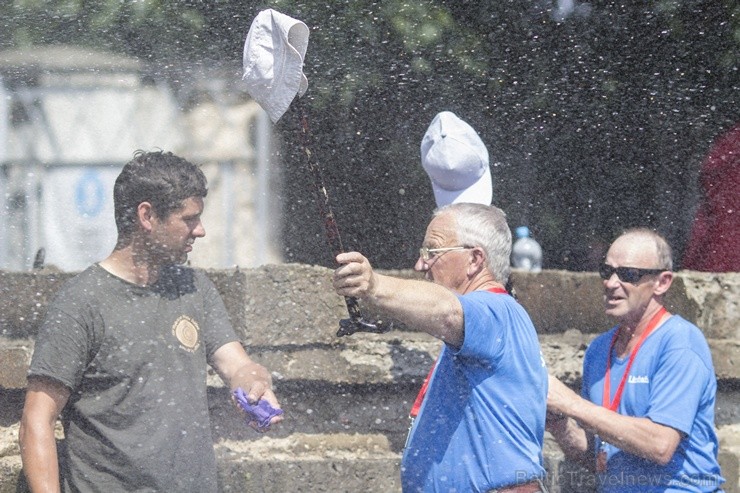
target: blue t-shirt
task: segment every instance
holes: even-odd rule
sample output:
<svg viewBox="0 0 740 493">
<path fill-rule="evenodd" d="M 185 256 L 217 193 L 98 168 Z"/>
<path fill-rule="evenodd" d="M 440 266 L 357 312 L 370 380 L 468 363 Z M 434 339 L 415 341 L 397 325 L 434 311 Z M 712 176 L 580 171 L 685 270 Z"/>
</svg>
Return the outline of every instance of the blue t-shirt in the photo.
<svg viewBox="0 0 740 493">
<path fill-rule="evenodd" d="M 723 483 L 717 459 L 718 442 L 714 427 L 714 409 L 717 384 L 709 347 L 701 331 L 694 325 L 677 315 L 673 315 L 652 333 L 643 343 L 632 365 L 617 412 L 625 416 L 646 417 L 654 422 L 674 428 L 682 434 L 682 438 L 671 461 L 664 466 L 623 451 L 596 438 L 596 451 L 603 449 L 607 454 L 607 471 L 596 476 L 600 492 L 672 492 L 676 491 L 713 492 Z M 585 354 L 582 393 L 584 398 L 602 406 L 606 359 L 617 326 L 593 341 Z M 610 387 L 613 398 L 630 356 L 620 359 L 612 354 L 612 367 L 610 373 Z"/>
<path fill-rule="evenodd" d="M 524 309 L 511 296 L 483 291 L 476 291 L 459 297 L 464 313 L 464 342 L 459 351 L 445 345 L 439 357 L 422 406 L 410 434 L 401 465 L 403 492 L 483 492 L 506 485 L 525 482 L 545 476 L 542 459 L 547 388 L 547 372 L 533 324 Z"/>
</svg>

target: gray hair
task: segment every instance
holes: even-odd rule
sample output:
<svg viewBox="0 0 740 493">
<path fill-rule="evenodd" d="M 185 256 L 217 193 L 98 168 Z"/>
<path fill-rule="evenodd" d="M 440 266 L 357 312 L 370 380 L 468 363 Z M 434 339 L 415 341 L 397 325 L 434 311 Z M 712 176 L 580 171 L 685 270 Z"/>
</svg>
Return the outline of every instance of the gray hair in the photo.
<svg viewBox="0 0 740 493">
<path fill-rule="evenodd" d="M 658 263 L 657 268 L 669 271 L 673 271 L 673 265 L 672 250 L 666 239 L 660 233 L 645 227 L 626 229 L 619 237 L 629 236 L 638 237 L 651 240 L 654 242 Z"/>
<path fill-rule="evenodd" d="M 505 213 L 497 207 L 473 203 L 456 203 L 441 207 L 434 212 L 433 217 L 437 217 L 443 214 L 451 213 L 456 223 L 457 239 L 460 245 L 481 247 L 486 254 L 486 266 L 496 281 L 506 285 L 511 271 L 510 260 L 512 245 L 512 238 L 511 231 L 507 223 Z"/>
</svg>

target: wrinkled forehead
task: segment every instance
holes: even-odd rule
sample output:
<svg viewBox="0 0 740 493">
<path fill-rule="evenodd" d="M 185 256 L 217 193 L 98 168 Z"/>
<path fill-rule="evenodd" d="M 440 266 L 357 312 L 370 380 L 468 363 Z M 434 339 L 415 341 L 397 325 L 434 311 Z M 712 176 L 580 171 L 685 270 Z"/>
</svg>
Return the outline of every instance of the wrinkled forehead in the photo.
<svg viewBox="0 0 740 493">
<path fill-rule="evenodd" d="M 606 260 L 610 265 L 648 268 L 652 268 L 656 266 L 658 262 L 658 256 L 657 247 L 653 239 L 644 235 L 628 234 L 620 237 L 615 240 L 610 247 L 607 253 Z"/>
<path fill-rule="evenodd" d="M 427 245 L 431 244 L 436 246 L 441 245 L 445 245 L 448 243 L 455 242 L 457 238 L 456 227 L 456 223 L 453 214 L 449 213 L 443 213 L 433 218 L 430 222 L 427 228 L 424 241 Z"/>
</svg>

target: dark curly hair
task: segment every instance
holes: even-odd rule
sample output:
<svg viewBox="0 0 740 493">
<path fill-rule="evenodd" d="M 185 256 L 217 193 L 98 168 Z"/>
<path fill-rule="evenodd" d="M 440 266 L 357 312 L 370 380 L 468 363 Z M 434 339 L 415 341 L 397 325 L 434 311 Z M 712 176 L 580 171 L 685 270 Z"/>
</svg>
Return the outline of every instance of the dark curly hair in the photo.
<svg viewBox="0 0 740 493">
<path fill-rule="evenodd" d="M 149 202 L 157 216 L 165 218 L 172 212 L 183 206 L 184 200 L 191 197 L 206 197 L 208 189 L 205 176 L 199 167 L 169 152 L 160 151 L 148 152 L 139 150 L 134 153 L 133 159 L 126 164 L 116 180 L 114 187 L 114 200 L 115 220 L 119 235 L 127 236 L 135 230 L 137 222 L 137 207 L 143 202 Z"/>
</svg>

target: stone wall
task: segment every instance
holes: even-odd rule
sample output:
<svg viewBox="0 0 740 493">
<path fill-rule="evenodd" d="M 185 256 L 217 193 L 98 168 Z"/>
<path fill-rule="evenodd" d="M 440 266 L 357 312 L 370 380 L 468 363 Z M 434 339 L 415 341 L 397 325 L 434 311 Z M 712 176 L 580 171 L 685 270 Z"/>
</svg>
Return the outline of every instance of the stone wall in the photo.
<svg viewBox="0 0 740 493">
<path fill-rule="evenodd" d="M 440 342 L 424 334 L 412 332 L 399 324 L 393 332 L 383 335 L 365 334 L 336 338 L 338 320 L 347 316 L 343 299 L 333 294 L 330 285 L 330 270 L 320 267 L 292 264 L 245 270 L 208 271 L 223 296 L 233 322 L 252 356 L 272 370 L 278 396 L 287 415 L 284 424 L 264 436 L 244 426 L 218 376 L 209 378 L 209 395 L 223 491 L 369 491 L 383 493 L 398 491 L 400 454 L 409 424 L 408 412 L 418 389 L 439 351 Z M 727 492 L 738 493 L 738 459 L 740 455 L 740 327 L 738 323 L 740 274 L 716 275 L 681 271 L 677 276 L 668 301 L 669 309 L 693 321 L 705 332 L 711 346 L 719 384 L 716 422 L 721 439 L 720 455 Z M 549 371 L 575 388 L 579 387 L 584 349 L 593 337 L 611 325 L 601 310 L 601 283 L 596 274 L 559 271 L 547 271 L 537 274 L 514 272 L 513 277 L 517 298 L 527 308 L 537 326 Z M 16 439 L 25 383 L 25 373 L 33 347 L 33 340 L 50 297 L 71 274 L 41 271 L 34 273 L 0 273 L 0 444 L 0 493 L 16 491 L 20 470 L 20 457 Z M 563 460 L 557 445 L 548 439 L 545 451 L 551 492 L 587 492 L 594 479 Z M 392 273 L 412 277 L 409 271 Z"/>
</svg>

